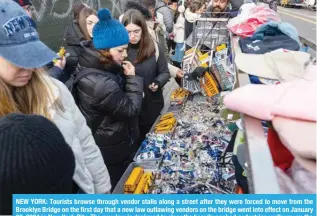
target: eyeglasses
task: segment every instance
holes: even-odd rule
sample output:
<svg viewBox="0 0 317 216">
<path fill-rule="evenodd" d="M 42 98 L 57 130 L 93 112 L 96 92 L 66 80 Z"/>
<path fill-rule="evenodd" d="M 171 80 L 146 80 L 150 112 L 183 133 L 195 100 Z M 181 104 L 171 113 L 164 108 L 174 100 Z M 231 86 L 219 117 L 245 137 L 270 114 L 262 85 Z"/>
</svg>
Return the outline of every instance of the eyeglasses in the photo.
<svg viewBox="0 0 317 216">
<path fill-rule="evenodd" d="M 141 32 L 141 29 L 139 29 L 132 31 L 128 31 L 129 34 L 137 35 L 138 34 Z"/>
</svg>

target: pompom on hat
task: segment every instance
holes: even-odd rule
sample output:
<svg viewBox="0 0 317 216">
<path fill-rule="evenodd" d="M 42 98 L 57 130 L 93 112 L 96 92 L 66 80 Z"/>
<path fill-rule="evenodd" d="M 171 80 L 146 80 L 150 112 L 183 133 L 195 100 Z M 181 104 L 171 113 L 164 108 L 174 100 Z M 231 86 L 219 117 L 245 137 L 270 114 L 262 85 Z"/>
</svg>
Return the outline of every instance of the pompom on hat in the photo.
<svg viewBox="0 0 317 216">
<path fill-rule="evenodd" d="M 99 10 L 98 13 L 99 22 L 94 26 L 93 31 L 93 41 L 94 47 L 98 50 L 108 49 L 128 44 L 129 42 L 129 35 L 127 31 L 123 25 L 117 20 L 113 19 L 109 10 L 105 8 Z"/>
</svg>

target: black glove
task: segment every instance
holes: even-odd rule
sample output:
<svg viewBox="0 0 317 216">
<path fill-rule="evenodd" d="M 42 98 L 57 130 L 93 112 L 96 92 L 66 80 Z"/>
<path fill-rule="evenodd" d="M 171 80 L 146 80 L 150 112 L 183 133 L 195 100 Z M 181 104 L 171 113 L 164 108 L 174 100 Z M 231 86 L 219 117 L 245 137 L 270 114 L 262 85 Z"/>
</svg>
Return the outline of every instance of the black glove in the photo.
<svg viewBox="0 0 317 216">
<path fill-rule="evenodd" d="M 208 66 L 207 68 L 203 67 L 196 67 L 193 71 L 192 73 L 188 74 L 189 75 L 185 78 L 188 80 L 197 80 L 198 82 L 198 79 L 204 76 L 205 72 L 209 71 L 209 70 Z"/>
</svg>

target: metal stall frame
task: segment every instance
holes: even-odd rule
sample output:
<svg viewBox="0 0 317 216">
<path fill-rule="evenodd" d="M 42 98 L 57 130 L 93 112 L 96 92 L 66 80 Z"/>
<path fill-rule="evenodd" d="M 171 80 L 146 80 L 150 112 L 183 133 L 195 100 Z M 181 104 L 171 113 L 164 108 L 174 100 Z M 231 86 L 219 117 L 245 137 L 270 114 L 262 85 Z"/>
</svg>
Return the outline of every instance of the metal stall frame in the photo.
<svg viewBox="0 0 317 216">
<path fill-rule="evenodd" d="M 244 126 L 244 133 L 246 149 L 246 154 L 248 183 L 249 189 L 249 193 L 256 194 L 279 194 L 280 192 L 278 180 L 275 171 L 273 160 L 271 154 L 264 132 L 262 125 L 261 120 L 245 115 L 241 114 Z M 239 71 L 235 64 L 233 61 L 234 69 L 236 73 L 236 82 L 234 88 L 238 88 L 245 85 L 250 84 L 249 75 Z M 232 55 L 234 61 L 235 57 L 239 52 L 241 53 L 237 39 L 233 37 L 232 33 L 228 30 L 231 43 Z M 222 23 L 227 22 L 230 18 L 200 18 L 196 20 L 198 21 L 213 22 L 218 22 Z M 196 44 L 197 40 L 196 35 L 196 22 L 194 24 L 193 32 L 192 45 Z M 216 27 L 215 30 L 219 30 Z"/>
<path fill-rule="evenodd" d="M 216 42 L 219 42 L 220 35 L 220 31 L 224 32 L 229 32 L 229 30 L 225 27 L 228 21 L 229 21 L 229 17 L 221 18 L 216 18 L 210 17 L 206 18 L 198 18 L 193 24 L 192 41 L 192 45 L 196 44 L 197 48 L 198 48 L 199 45 L 203 45 L 201 44 L 205 42 L 200 39 L 198 41 L 196 31 L 197 26 L 197 22 L 216 22 L 220 25 L 217 26 L 215 24 L 207 35 L 206 36 L 205 31 L 202 37 L 205 40 L 207 40 L 207 36 L 212 35 L 213 30 L 217 30 L 218 32 L 218 41 Z M 229 16 L 228 13 L 218 13 L 220 14 L 224 14 Z M 213 13 L 203 13 L 208 15 Z M 215 39 L 217 38 L 210 37 L 210 39 Z M 212 50 L 215 47 L 211 47 Z M 199 42 L 198 43 L 198 44 L 195 43 Z"/>
<path fill-rule="evenodd" d="M 253 118 L 247 115 L 241 115 L 244 126 L 244 133 L 246 149 L 247 173 L 248 179 L 249 193 L 256 194 L 278 194 L 280 193 L 278 180 L 275 171 L 273 161 L 269 147 L 267 143 L 266 139 L 262 125 L 261 120 Z M 234 88 L 238 88 L 245 85 L 249 84 L 250 82 L 248 75 L 239 71 L 234 62 L 233 63 L 234 69 L 236 73 L 236 82 Z M 229 34 L 229 38 L 231 42 L 231 46 L 233 58 L 233 62 L 236 55 L 241 51 L 237 42 L 230 31 L 228 29 Z M 210 22 L 216 22 L 223 23 L 228 22 L 229 18 L 200 18 L 196 21 Z M 196 35 L 196 22 L 194 24 L 193 33 L 192 44 L 195 45 L 197 40 Z M 215 30 L 219 30 L 216 27 Z M 203 39 L 205 36 L 203 34 Z"/>
<path fill-rule="evenodd" d="M 261 120 L 241 113 L 241 117 L 243 121 L 245 144 L 247 148 L 245 153 L 247 164 L 249 193 L 256 194 L 280 194 L 280 187 L 272 157 L 262 124 Z M 248 74 L 241 72 L 236 66 L 233 61 L 234 69 L 236 72 L 236 80 L 235 89 L 251 83 Z M 233 37 L 230 31 L 230 36 L 233 59 L 241 52 L 238 41 L 238 37 Z M 309 48 L 316 52 L 316 44 L 304 38 L 300 37 L 300 40 L 304 48 Z M 200 18 L 196 21 L 218 22 L 227 22 L 229 18 Z M 195 31 L 196 29 L 196 22 L 194 23 L 192 43 L 194 45 L 197 40 Z"/>
</svg>

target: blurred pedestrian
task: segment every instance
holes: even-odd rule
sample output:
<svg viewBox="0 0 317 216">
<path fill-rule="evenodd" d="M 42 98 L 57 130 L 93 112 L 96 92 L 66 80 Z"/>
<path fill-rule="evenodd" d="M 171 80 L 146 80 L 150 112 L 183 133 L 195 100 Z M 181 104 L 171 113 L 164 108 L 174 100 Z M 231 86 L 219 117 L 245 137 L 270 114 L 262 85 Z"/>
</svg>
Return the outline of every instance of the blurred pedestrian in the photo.
<svg viewBox="0 0 317 216">
<path fill-rule="evenodd" d="M 270 0 L 269 4 L 269 8 L 275 11 L 276 13 L 277 11 L 277 0 Z"/>
</svg>

